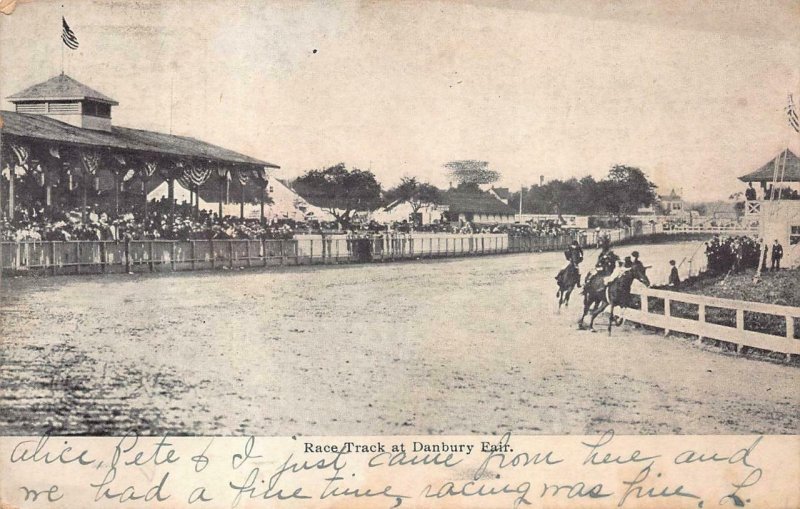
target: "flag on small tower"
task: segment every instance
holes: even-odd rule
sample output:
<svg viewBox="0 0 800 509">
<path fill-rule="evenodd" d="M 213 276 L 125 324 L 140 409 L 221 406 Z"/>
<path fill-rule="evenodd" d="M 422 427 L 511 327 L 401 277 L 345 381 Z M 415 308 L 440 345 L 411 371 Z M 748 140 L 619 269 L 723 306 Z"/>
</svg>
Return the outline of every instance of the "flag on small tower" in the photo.
<svg viewBox="0 0 800 509">
<path fill-rule="evenodd" d="M 793 98 L 791 94 L 789 94 L 788 99 L 788 105 L 786 109 L 790 126 L 797 132 L 800 132 L 800 119 L 798 119 L 798 115 L 795 109 Z"/>
<path fill-rule="evenodd" d="M 67 47 L 73 50 L 75 50 L 79 47 L 79 43 L 74 33 L 71 29 L 63 16 L 62 17 L 62 24 L 63 28 L 62 35 L 62 40 Z"/>
</svg>

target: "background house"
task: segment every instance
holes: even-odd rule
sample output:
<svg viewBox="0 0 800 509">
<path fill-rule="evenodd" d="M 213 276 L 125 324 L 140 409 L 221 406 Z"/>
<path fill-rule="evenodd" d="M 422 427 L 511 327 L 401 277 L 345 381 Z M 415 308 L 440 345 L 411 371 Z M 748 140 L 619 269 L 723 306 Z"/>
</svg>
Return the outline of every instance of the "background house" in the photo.
<svg viewBox="0 0 800 509">
<path fill-rule="evenodd" d="M 458 188 L 450 189 L 442 194 L 444 203 L 448 208 L 445 216 L 448 221 L 455 222 L 469 222 L 477 224 L 515 223 L 515 213 L 514 209 L 499 199 L 492 193 L 469 187 L 460 187 Z"/>
<path fill-rule="evenodd" d="M 669 195 L 659 195 L 659 206 L 663 215 L 682 215 L 684 212 L 684 203 L 682 198 L 673 188 Z"/>
<path fill-rule="evenodd" d="M 381 207 L 372 212 L 371 217 L 375 221 L 383 223 L 400 222 L 404 221 L 413 222 L 413 210 L 411 204 L 406 201 L 397 200 L 384 207 Z M 441 222 L 449 207 L 441 204 L 430 204 L 420 207 L 417 212 L 419 223 L 425 225 Z"/>
</svg>

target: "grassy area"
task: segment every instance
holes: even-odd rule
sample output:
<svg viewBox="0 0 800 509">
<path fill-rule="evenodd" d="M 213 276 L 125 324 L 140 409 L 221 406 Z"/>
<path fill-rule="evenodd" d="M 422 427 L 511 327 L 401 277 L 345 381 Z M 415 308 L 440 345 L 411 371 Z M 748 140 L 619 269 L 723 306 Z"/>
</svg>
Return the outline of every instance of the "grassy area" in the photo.
<svg viewBox="0 0 800 509">
<path fill-rule="evenodd" d="M 659 244 L 680 242 L 704 240 L 712 238 L 713 234 L 703 233 L 680 233 L 676 234 L 662 233 L 657 233 L 653 234 L 645 234 L 627 238 L 612 243 L 616 246 L 647 244 Z"/>
<path fill-rule="evenodd" d="M 710 296 L 788 306 L 800 307 L 800 270 L 782 270 L 778 272 L 763 272 L 761 278 L 761 282 L 753 283 L 754 269 L 731 275 L 726 280 L 723 276 L 707 278 L 696 278 L 686 281 L 679 290 L 689 293 L 706 295 Z"/>
</svg>

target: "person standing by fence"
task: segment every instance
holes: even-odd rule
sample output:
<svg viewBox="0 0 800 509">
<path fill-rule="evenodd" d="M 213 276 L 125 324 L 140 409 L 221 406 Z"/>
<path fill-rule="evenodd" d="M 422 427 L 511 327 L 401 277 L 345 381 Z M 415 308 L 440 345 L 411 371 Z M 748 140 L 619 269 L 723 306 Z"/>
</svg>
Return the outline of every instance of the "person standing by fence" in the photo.
<svg viewBox="0 0 800 509">
<path fill-rule="evenodd" d="M 670 273 L 669 275 L 668 286 L 673 287 L 673 288 L 678 287 L 680 283 L 680 279 L 678 271 L 675 260 L 670 260 L 669 263 L 671 267 Z"/>
<path fill-rule="evenodd" d="M 783 256 L 783 249 L 781 244 L 775 239 L 771 249 L 771 271 L 780 270 L 780 262 Z"/>
</svg>

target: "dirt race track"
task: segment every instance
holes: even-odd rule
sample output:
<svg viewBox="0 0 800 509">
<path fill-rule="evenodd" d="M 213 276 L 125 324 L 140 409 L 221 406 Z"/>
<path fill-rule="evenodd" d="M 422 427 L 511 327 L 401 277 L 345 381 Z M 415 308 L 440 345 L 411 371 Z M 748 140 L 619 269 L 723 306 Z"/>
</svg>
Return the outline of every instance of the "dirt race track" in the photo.
<svg viewBox="0 0 800 509">
<path fill-rule="evenodd" d="M 627 328 L 615 329 L 612 336 L 576 330 L 580 295 L 573 295 L 573 308 L 554 315 L 555 272 L 566 262 L 559 252 L 359 266 L 305 267 L 265 271 L 4 279 L 0 312 L 0 433 L 120 434 L 131 429 L 143 433 L 206 434 L 317 435 L 518 433 L 522 434 L 647 433 L 799 433 L 800 372 L 799 368 L 729 355 L 682 340 Z M 654 282 L 664 282 L 669 257 L 680 259 L 695 250 L 697 244 L 619 248 L 625 254 L 638 248 Z"/>
</svg>

